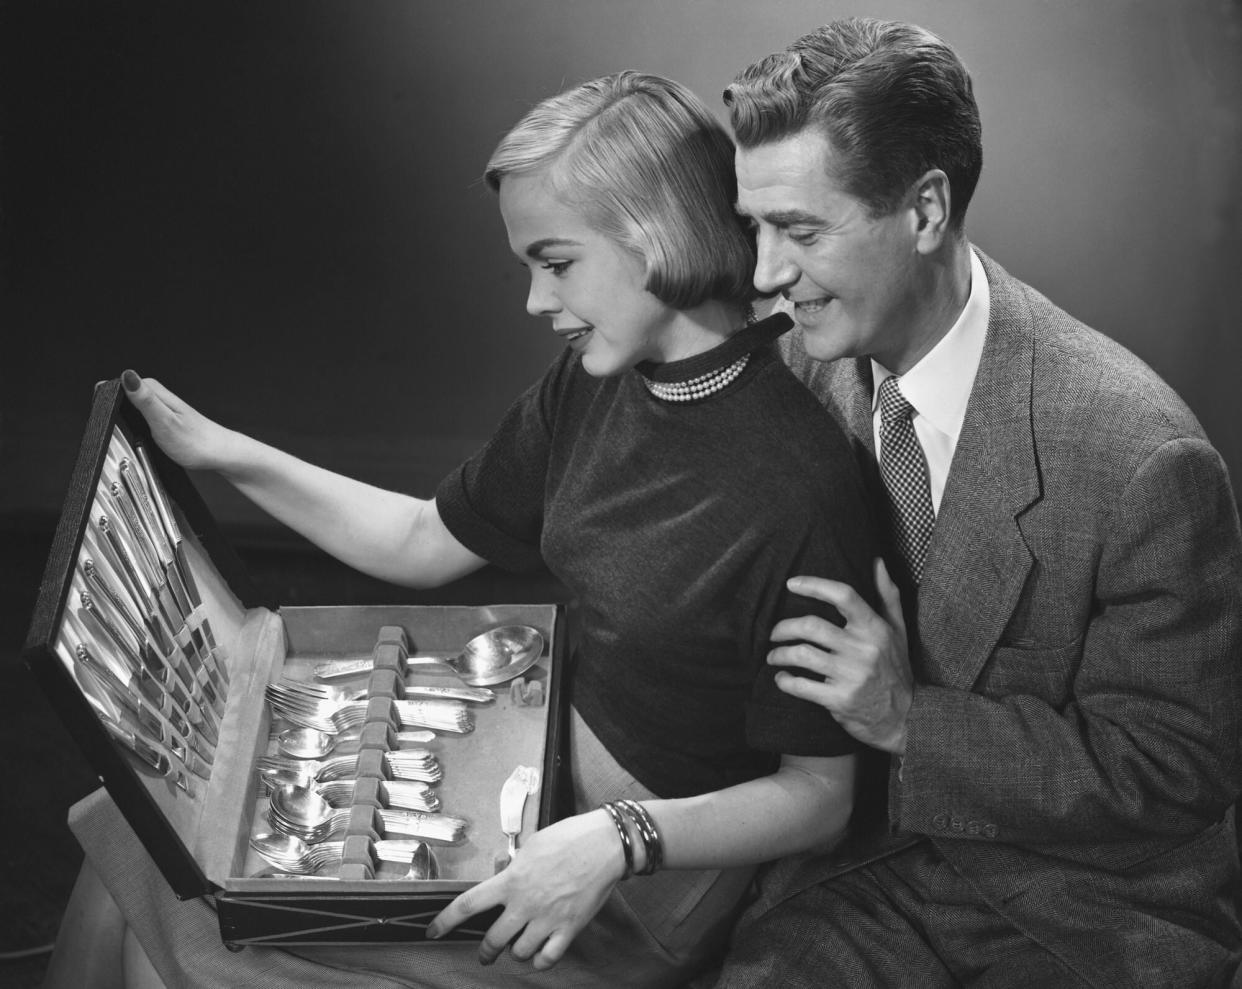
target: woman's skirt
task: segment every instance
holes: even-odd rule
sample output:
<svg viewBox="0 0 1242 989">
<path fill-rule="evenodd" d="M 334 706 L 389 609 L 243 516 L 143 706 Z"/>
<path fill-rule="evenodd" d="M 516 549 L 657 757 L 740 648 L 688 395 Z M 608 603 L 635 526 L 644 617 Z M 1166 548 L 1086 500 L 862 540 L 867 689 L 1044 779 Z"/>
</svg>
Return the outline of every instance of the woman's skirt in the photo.
<svg viewBox="0 0 1242 989">
<path fill-rule="evenodd" d="M 541 973 L 505 954 L 489 967 L 478 964 L 476 944 L 467 943 L 276 948 L 249 946 L 236 953 L 223 946 L 211 898 L 178 901 L 110 798 L 100 789 L 71 810 L 70 823 L 90 863 L 105 884 L 148 957 L 169 989 L 236 989 L 242 987 L 304 987 L 310 989 L 421 987 L 428 989 L 471 989 L 484 986 L 643 987 L 679 986 L 717 961 L 756 871 L 752 867 L 724 870 L 671 870 L 619 883 L 592 922 L 579 934 L 558 966 Z M 586 811 L 616 798 L 651 799 L 655 796 L 620 768 L 574 711 L 570 736 L 570 763 L 576 809 Z"/>
</svg>

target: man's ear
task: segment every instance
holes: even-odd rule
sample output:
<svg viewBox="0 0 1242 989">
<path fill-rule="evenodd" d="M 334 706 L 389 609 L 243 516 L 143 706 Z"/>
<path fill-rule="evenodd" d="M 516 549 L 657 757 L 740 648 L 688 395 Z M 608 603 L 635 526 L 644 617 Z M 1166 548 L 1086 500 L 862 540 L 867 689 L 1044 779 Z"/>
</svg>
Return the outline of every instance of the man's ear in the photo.
<svg viewBox="0 0 1242 989">
<path fill-rule="evenodd" d="M 949 235 L 949 223 L 951 215 L 951 190 L 947 175 L 941 169 L 931 169 L 914 183 L 912 207 L 916 218 L 916 246 L 920 253 L 931 254 L 941 247 Z"/>
</svg>

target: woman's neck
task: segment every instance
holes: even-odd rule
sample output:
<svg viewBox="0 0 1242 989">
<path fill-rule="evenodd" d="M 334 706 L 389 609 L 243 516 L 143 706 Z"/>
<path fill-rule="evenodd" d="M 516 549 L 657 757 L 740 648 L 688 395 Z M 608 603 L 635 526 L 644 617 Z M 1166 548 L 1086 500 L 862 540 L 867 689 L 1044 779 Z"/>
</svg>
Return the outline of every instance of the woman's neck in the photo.
<svg viewBox="0 0 1242 989">
<path fill-rule="evenodd" d="M 717 347 L 745 325 L 745 310 L 739 305 L 716 300 L 710 300 L 691 309 L 680 310 L 671 322 L 661 346 L 661 354 L 657 362 L 668 363 L 692 357 Z"/>
</svg>

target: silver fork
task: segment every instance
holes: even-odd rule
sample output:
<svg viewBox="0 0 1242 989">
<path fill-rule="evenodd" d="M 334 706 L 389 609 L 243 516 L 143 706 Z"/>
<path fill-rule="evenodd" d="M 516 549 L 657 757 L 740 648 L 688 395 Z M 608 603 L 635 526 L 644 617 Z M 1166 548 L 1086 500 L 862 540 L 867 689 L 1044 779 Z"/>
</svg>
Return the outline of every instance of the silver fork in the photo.
<svg viewBox="0 0 1242 989">
<path fill-rule="evenodd" d="M 263 756 L 256 760 L 256 767 L 262 775 L 265 770 L 296 773 L 312 777 L 320 783 L 351 778 L 356 771 L 358 755 L 342 755 L 320 760 L 300 760 L 274 756 Z M 434 783 L 442 779 L 443 773 L 437 758 L 426 750 L 409 750 L 384 753 L 384 763 L 396 780 Z"/>
<path fill-rule="evenodd" d="M 313 700 L 326 700 L 344 702 L 364 700 L 369 695 L 366 687 L 341 687 L 323 683 L 303 681 L 283 677 L 274 683 L 283 690 Z M 494 702 L 497 694 L 487 688 L 405 685 L 404 690 L 407 698 L 415 698 L 425 700 L 454 700 L 484 704 Z"/>
<path fill-rule="evenodd" d="M 365 724 L 368 702 L 314 700 L 275 683 L 268 685 L 264 693 L 274 713 L 295 724 L 330 732 L 342 731 Z M 402 728 L 424 728 L 461 733 L 473 731 L 474 721 L 464 702 L 448 700 L 430 700 L 426 701 L 394 701 L 393 705 L 398 715 Z"/>
</svg>

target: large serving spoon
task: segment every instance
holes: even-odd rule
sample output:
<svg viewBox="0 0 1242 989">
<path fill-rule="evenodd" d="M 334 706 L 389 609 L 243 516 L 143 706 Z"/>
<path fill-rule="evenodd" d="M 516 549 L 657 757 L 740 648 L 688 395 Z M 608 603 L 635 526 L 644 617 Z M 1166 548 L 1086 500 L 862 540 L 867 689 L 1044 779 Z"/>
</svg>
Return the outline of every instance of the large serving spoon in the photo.
<svg viewBox="0 0 1242 989">
<path fill-rule="evenodd" d="M 503 683 L 525 673 L 542 655 L 544 640 L 538 629 L 525 625 L 507 625 L 488 630 L 469 640 L 461 653 L 455 657 L 411 656 L 406 659 L 407 668 L 417 666 L 432 671 L 452 673 L 469 686 L 483 687 Z M 368 672 L 372 669 L 372 660 L 367 659 L 358 661 L 331 661 L 319 664 L 314 669 L 315 678 L 322 681 L 337 679 Z"/>
</svg>

